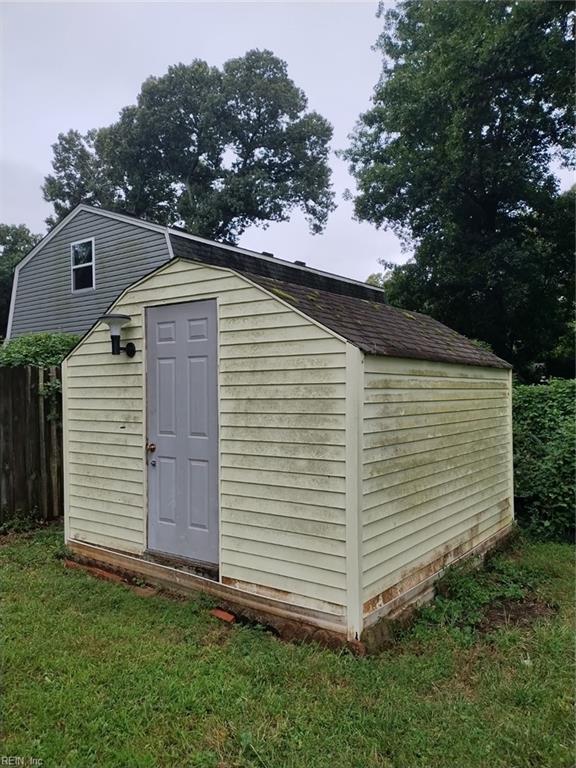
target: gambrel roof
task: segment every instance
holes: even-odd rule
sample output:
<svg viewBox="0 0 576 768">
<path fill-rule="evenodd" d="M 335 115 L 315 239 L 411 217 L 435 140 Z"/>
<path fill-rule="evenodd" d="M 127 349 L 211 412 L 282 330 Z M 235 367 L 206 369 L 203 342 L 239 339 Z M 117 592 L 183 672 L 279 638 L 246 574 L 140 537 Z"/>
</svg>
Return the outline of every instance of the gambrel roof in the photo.
<svg viewBox="0 0 576 768">
<path fill-rule="evenodd" d="M 125 222 L 164 235 L 167 245 L 166 257 L 183 259 L 230 269 L 246 277 L 351 343 L 368 354 L 500 368 L 512 368 L 509 364 L 465 337 L 426 315 L 393 307 L 387 304 L 384 291 L 374 286 L 312 268 L 302 263 L 279 259 L 268 253 L 261 253 L 195 236 L 178 229 L 149 222 L 126 214 L 81 204 L 68 214 L 16 267 L 8 327 L 8 337 L 11 327 L 19 272 L 49 241 L 82 211 L 88 211 L 102 217 Z"/>
<path fill-rule="evenodd" d="M 370 354 L 500 368 L 511 368 L 508 363 L 443 324 L 424 314 L 400 309 L 387 304 L 383 290 L 364 284 L 288 262 L 247 252 L 233 253 L 217 244 L 200 243 L 172 231 L 170 239 L 175 257 L 232 269 L 240 273 L 346 339 L 366 353 Z"/>
</svg>

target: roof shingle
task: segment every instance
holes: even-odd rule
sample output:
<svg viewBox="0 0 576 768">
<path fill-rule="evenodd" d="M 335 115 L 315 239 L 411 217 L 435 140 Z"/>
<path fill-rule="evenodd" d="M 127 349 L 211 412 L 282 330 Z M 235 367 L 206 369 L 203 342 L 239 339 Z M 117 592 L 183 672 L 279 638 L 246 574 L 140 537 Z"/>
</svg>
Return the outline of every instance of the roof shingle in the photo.
<svg viewBox="0 0 576 768">
<path fill-rule="evenodd" d="M 373 287 L 300 267 L 290 263 L 260 258 L 201 243 L 170 234 L 175 257 L 226 267 L 243 274 L 252 281 L 278 296 L 307 315 L 344 338 L 368 354 L 498 368 L 512 368 L 508 363 L 441 323 L 426 315 L 393 307 L 386 303 L 383 291 Z"/>
</svg>

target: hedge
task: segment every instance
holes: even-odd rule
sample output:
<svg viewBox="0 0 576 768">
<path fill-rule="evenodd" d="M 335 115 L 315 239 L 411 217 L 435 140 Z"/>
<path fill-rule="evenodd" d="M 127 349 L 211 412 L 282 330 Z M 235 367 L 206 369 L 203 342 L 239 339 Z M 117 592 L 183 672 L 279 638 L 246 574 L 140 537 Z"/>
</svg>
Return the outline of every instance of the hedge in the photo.
<svg viewBox="0 0 576 768">
<path fill-rule="evenodd" d="M 516 509 L 518 522 L 541 538 L 573 539 L 575 527 L 576 425 L 576 380 L 552 379 L 548 384 L 532 385 L 515 384 L 513 395 L 514 455 Z"/>
<path fill-rule="evenodd" d="M 43 367 L 59 365 L 71 349 L 77 344 L 81 337 L 79 335 L 59 332 L 43 332 L 24 335 L 11 340 L 0 347 L 0 367 L 7 367 L 22 366 L 29 365 Z"/>
</svg>

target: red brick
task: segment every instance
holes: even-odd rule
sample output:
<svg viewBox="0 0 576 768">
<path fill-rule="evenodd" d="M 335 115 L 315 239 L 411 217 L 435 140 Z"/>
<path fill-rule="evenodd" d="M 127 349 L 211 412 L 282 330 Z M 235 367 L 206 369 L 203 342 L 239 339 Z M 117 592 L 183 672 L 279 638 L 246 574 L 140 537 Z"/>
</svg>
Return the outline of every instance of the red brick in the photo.
<svg viewBox="0 0 576 768">
<path fill-rule="evenodd" d="M 217 618 L 228 623 L 233 623 L 236 621 L 236 617 L 231 613 L 227 611 L 223 610 L 219 608 L 215 608 L 210 611 L 210 614 L 216 618 Z"/>
</svg>

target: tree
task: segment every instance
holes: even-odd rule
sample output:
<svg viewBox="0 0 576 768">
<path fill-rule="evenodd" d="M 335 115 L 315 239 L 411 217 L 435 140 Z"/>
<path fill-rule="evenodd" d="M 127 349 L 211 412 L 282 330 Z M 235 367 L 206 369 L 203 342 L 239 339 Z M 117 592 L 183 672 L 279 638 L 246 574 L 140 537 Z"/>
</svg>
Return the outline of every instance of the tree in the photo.
<svg viewBox="0 0 576 768">
<path fill-rule="evenodd" d="M 52 163 L 54 174 L 46 177 L 43 189 L 44 198 L 54 203 L 55 217 L 47 218 L 46 222 L 51 228 L 74 207 L 81 202 L 106 207 L 117 207 L 113 186 L 106 176 L 95 148 L 95 141 L 99 132 L 92 130 L 83 136 L 77 131 L 71 130 L 65 134 L 59 134 L 57 143 L 52 146 L 54 157 Z"/>
<path fill-rule="evenodd" d="M 384 57 L 383 73 L 374 93 L 372 109 L 362 115 L 346 155 L 358 184 L 355 215 L 380 227 L 392 227 L 415 252 L 408 264 L 391 269 L 384 277 L 390 301 L 429 313 L 467 335 L 488 342 L 496 352 L 526 372 L 531 363 L 545 359 L 560 339 L 572 315 L 574 195 L 560 195 L 550 164 L 555 157 L 569 164 L 573 159 L 573 107 L 574 7 L 572 2 L 496 2 L 492 0 L 440 3 L 430 0 L 406 0 L 388 11 L 380 10 L 385 26 L 377 45 Z"/>
<path fill-rule="evenodd" d="M 199 60 L 170 67 L 166 75 L 144 81 L 136 105 L 125 107 L 114 125 L 81 135 L 75 131 L 60 135 L 54 147 L 53 174 L 44 179 L 44 198 L 53 203 L 56 217 L 60 218 L 82 201 L 138 215 L 161 224 L 182 224 L 194 234 L 235 242 L 251 223 L 266 227 L 270 221 L 286 221 L 294 208 L 303 209 L 313 232 L 321 232 L 334 205 L 327 161 L 332 130 L 328 122 L 316 112 L 307 112 L 307 99 L 288 76 L 286 64 L 268 51 L 249 51 L 245 56 L 227 61 L 221 70 Z"/>
<path fill-rule="evenodd" d="M 41 236 L 33 233 L 24 225 L 14 225 L 0 224 L 0 338 L 5 338 L 9 313 L 14 270 L 20 261 L 40 240 Z"/>
</svg>

